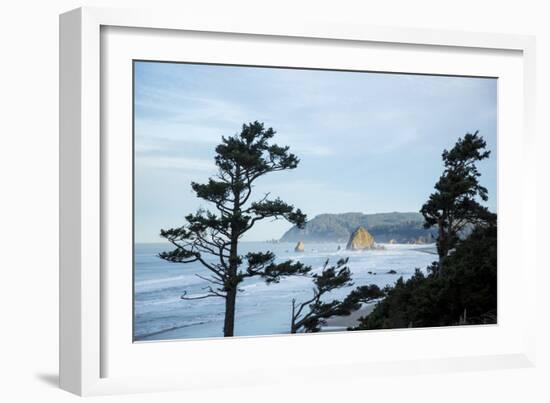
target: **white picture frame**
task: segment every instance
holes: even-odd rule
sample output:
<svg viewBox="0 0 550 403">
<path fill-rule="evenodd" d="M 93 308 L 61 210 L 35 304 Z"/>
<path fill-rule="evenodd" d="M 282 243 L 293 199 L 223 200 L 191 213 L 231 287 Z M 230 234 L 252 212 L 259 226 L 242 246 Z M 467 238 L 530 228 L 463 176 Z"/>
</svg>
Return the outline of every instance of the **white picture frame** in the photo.
<svg viewBox="0 0 550 403">
<path fill-rule="evenodd" d="M 444 350 L 400 358 L 400 349 L 385 357 L 365 358 L 360 355 L 345 360 L 329 359 L 324 363 L 315 361 L 308 351 L 308 345 L 324 346 L 337 345 L 346 336 L 351 344 L 360 342 L 366 332 L 310 336 L 243 338 L 173 342 L 135 349 L 130 339 L 112 341 L 112 334 L 121 334 L 109 317 L 115 315 L 108 297 L 113 287 L 125 287 L 115 280 L 107 288 L 110 246 L 104 233 L 113 216 L 107 216 L 110 169 L 104 146 L 117 147 L 103 137 L 110 130 L 104 98 L 110 84 L 102 80 L 104 49 L 102 32 L 111 27 L 124 30 L 145 29 L 157 32 L 192 32 L 195 37 L 217 32 L 217 37 L 240 35 L 258 41 L 282 42 L 296 41 L 305 46 L 312 41 L 327 43 L 335 49 L 346 44 L 376 44 L 382 46 L 412 47 L 419 51 L 448 51 L 455 52 L 465 51 L 479 55 L 509 51 L 514 54 L 509 73 L 511 86 L 520 99 L 509 105 L 504 102 L 498 106 L 510 111 L 521 109 L 511 126 L 519 130 L 505 132 L 504 151 L 499 153 L 499 182 L 508 181 L 522 191 L 508 198 L 509 185 L 499 190 L 499 197 L 510 201 L 498 208 L 519 207 L 511 224 L 520 223 L 520 241 L 515 251 L 502 250 L 499 237 L 499 263 L 504 254 L 509 254 L 522 270 L 522 284 L 527 294 L 521 306 L 525 312 L 535 312 L 536 284 L 527 278 L 535 278 L 537 269 L 533 254 L 528 254 L 525 234 L 535 231 L 534 185 L 534 95 L 535 87 L 534 38 L 528 36 L 356 26 L 336 24 L 297 24 L 287 21 L 251 21 L 198 19 L 193 16 L 138 10 L 123 10 L 96 8 L 81 8 L 61 15 L 60 20 L 60 384 L 62 388 L 80 395 L 91 395 L 223 386 L 236 383 L 242 386 L 261 383 L 290 382 L 299 370 L 301 379 L 328 380 L 328 369 L 337 368 L 342 379 L 379 373 L 395 374 L 533 366 L 535 359 L 535 320 L 529 317 L 506 330 L 506 326 L 479 329 L 440 329 L 420 335 L 418 330 L 405 330 L 375 333 L 375 340 L 406 338 L 408 342 L 421 338 L 463 338 L 464 347 L 445 354 Z M 165 370 L 155 375 L 146 371 L 134 372 L 120 364 L 114 371 L 106 363 L 115 361 L 132 363 L 132 353 L 142 362 L 178 354 L 188 357 L 187 367 L 178 371 L 178 361 L 161 358 Z M 241 360 L 229 377 L 222 366 L 218 372 L 199 364 L 200 354 L 225 354 L 227 358 Z M 306 374 L 298 361 L 285 361 L 277 356 L 286 345 L 304 354 L 303 359 L 311 364 Z M 457 66 L 449 71 L 433 57 L 433 73 L 469 75 L 467 66 Z M 473 341 L 497 337 L 504 341 L 493 350 L 485 352 L 483 342 L 476 348 Z M 113 92 L 127 102 L 126 109 L 131 108 L 131 99 L 121 86 Z M 514 174 L 502 164 L 513 160 L 521 167 Z M 499 317 L 501 308 L 510 296 L 506 294 L 499 298 Z M 397 56 L 395 70 L 405 72 Z M 267 345 L 274 353 L 262 357 Z M 124 222 L 119 222 L 117 228 L 127 231 Z M 165 41 L 178 41 L 177 34 Z"/>
</svg>

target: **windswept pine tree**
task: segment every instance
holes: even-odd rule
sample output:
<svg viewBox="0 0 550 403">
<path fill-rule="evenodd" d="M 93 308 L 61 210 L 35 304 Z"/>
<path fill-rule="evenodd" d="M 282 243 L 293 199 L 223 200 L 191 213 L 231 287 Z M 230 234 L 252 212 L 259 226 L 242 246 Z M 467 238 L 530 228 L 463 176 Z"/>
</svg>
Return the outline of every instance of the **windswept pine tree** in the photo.
<svg viewBox="0 0 550 403">
<path fill-rule="evenodd" d="M 461 137 L 450 151 L 445 150 L 442 155 L 445 166 L 444 172 L 435 186 L 436 190 L 422 208 L 427 227 L 437 224 L 439 231 L 437 242 L 439 260 L 427 268 L 427 275 L 418 269 L 412 277 L 406 280 L 401 277 L 394 285 L 385 289 L 385 298 L 377 304 L 371 314 L 360 319 L 356 330 L 365 330 L 387 328 L 423 327 L 497 323 L 497 216 L 476 200 L 488 201 L 488 190 L 480 185 L 478 179 L 480 175 L 476 163 L 489 157 L 485 141 L 476 133 Z M 460 233 L 467 228 L 467 233 Z"/>
<path fill-rule="evenodd" d="M 425 219 L 425 229 L 436 225 L 438 229 L 437 246 L 439 260 L 437 270 L 442 273 L 445 259 L 458 242 L 460 233 L 468 227 L 485 224 L 494 224 L 497 217 L 477 200 L 488 201 L 488 190 L 479 183 L 480 174 L 476 163 L 490 157 L 490 151 L 486 149 L 486 142 L 477 132 L 473 134 L 467 133 L 464 137 L 459 139 L 451 150 L 444 150 L 442 154 L 445 170 L 435 185 L 435 192 L 430 195 L 428 200 L 422 207 L 420 211 Z"/>
<path fill-rule="evenodd" d="M 212 203 L 214 211 L 202 209 L 185 217 L 186 223 L 176 228 L 161 230 L 161 236 L 168 240 L 176 249 L 159 254 L 162 259 L 176 263 L 200 262 L 210 273 L 209 277 L 196 274 L 208 284 L 205 295 L 191 297 L 184 294 L 181 299 L 223 298 L 225 302 L 224 337 L 233 336 L 234 332 L 236 299 L 241 283 L 251 277 L 262 277 L 268 283 L 278 283 L 283 276 L 307 274 L 311 269 L 298 262 L 287 261 L 276 264 L 274 254 L 270 251 L 250 253 L 243 256 L 239 254 L 239 239 L 259 221 L 266 219 L 283 219 L 302 228 L 307 217 L 300 210 L 278 198 L 270 199 L 268 194 L 253 202 L 253 187 L 256 181 L 265 175 L 275 172 L 295 169 L 299 163 L 298 157 L 290 152 L 288 146 L 283 147 L 269 143 L 276 132 L 271 128 L 264 128 L 264 123 L 256 122 L 244 124 L 240 133 L 229 137 L 222 137 L 222 142 L 216 148 L 215 163 L 218 169 L 218 173 L 203 184 L 192 182 L 191 187 L 198 197 Z"/>
<path fill-rule="evenodd" d="M 334 290 L 353 285 L 352 274 L 348 266 L 349 257 L 345 259 L 340 259 L 335 266 L 329 266 L 329 260 L 326 261 L 320 274 L 312 274 L 314 287 L 312 297 L 304 302 L 298 302 L 294 299 L 292 300 L 291 333 L 295 333 L 302 331 L 309 333 L 320 331 L 320 327 L 326 323 L 326 319 L 332 316 L 347 316 L 361 307 L 361 303 L 368 302 L 384 296 L 384 292 L 376 285 L 370 285 L 358 287 L 351 292 L 347 297 L 342 300 L 325 301 L 324 298 Z"/>
</svg>

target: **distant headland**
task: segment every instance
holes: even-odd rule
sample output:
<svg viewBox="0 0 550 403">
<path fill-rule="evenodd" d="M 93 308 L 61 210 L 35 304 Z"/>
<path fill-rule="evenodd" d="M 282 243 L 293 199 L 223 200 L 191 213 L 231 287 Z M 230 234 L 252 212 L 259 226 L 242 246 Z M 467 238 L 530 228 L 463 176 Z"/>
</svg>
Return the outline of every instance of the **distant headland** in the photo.
<svg viewBox="0 0 550 403">
<path fill-rule="evenodd" d="M 412 212 L 396 212 L 368 214 L 350 212 L 339 214 L 324 214 L 318 215 L 306 223 L 304 229 L 300 229 L 295 226 L 290 229 L 281 237 L 280 242 L 347 242 L 352 234 L 360 227 L 367 228 L 369 233 L 375 238 L 377 243 L 412 243 L 421 244 L 434 242 L 437 236 L 436 229 L 427 229 L 423 228 L 424 218 L 420 213 Z"/>
</svg>

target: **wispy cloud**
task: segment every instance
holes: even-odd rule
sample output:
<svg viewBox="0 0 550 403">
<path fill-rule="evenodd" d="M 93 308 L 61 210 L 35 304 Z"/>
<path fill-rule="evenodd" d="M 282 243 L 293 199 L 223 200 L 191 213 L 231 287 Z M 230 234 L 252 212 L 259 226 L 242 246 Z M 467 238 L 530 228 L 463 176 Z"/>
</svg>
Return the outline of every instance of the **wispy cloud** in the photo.
<svg viewBox="0 0 550 403">
<path fill-rule="evenodd" d="M 193 158 L 178 157 L 160 156 L 146 155 L 136 157 L 135 164 L 139 167 L 163 169 L 182 170 L 194 172 L 216 173 L 216 169 L 212 160 Z"/>
<path fill-rule="evenodd" d="M 136 200 L 144 200 L 136 221 L 140 235 L 149 232 L 157 236 L 160 210 L 164 220 L 179 220 L 181 213 L 195 211 L 200 202 L 189 188 L 189 180 L 202 181 L 216 172 L 213 158 L 221 137 L 236 134 L 244 122 L 259 120 L 278 131 L 273 142 L 288 147 L 302 160 L 297 169 L 265 176 L 254 190 L 260 195 L 268 191 L 301 208 L 310 215 L 324 212 L 405 210 L 416 211 L 431 191 L 441 169 L 441 151 L 450 146 L 467 131 L 480 130 L 494 152 L 496 148 L 496 80 L 470 78 L 276 69 L 159 63 L 137 63 L 136 74 L 135 134 Z M 483 163 L 482 181 L 492 196 L 496 191 L 496 159 Z M 257 240 L 276 237 L 267 224 L 253 233 Z M 174 203 L 177 209 L 167 209 L 162 201 Z M 278 232 L 285 225 L 277 223 Z"/>
<path fill-rule="evenodd" d="M 136 119 L 135 134 L 136 144 L 144 147 L 157 147 L 172 148 L 177 145 L 194 144 L 215 144 L 219 143 L 221 136 L 226 132 L 219 126 L 214 127 L 206 125 L 195 125 L 161 121 L 155 123 L 155 120 L 145 121 Z"/>
<path fill-rule="evenodd" d="M 334 155 L 334 150 L 331 148 L 326 146 L 318 145 L 313 145 L 309 146 L 297 147 L 296 150 L 299 154 L 310 156 L 325 157 Z"/>
</svg>

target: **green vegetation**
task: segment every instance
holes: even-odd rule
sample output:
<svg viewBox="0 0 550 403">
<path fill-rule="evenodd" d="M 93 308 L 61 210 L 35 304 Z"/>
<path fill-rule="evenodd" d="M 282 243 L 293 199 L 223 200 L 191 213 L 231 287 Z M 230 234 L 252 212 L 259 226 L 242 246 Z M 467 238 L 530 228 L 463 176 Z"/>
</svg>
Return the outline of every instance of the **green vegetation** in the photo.
<svg viewBox="0 0 550 403">
<path fill-rule="evenodd" d="M 208 284 L 204 295 L 194 296 L 183 295 L 182 299 L 200 299 L 214 297 L 224 298 L 225 303 L 224 337 L 233 336 L 234 330 L 236 295 L 240 291 L 239 286 L 246 278 L 260 276 L 268 283 L 277 283 L 284 276 L 307 274 L 311 269 L 298 262 L 288 261 L 275 264 L 275 255 L 271 252 L 248 253 L 245 257 L 238 254 L 239 239 L 260 220 L 282 218 L 299 227 L 304 225 L 306 217 L 301 211 L 277 198 L 270 200 L 268 193 L 258 201 L 251 202 L 255 181 L 265 175 L 273 172 L 296 169 L 300 160 L 287 148 L 268 143 L 276 132 L 271 128 L 265 129 L 263 123 L 256 122 L 242 125 L 241 133 L 230 137 L 222 137 L 222 143 L 216 147 L 215 163 L 218 169 L 217 175 L 204 184 L 192 182 L 191 187 L 198 197 L 215 205 L 215 212 L 200 210 L 185 217 L 186 222 L 183 226 L 161 231 L 161 236 L 168 240 L 176 249 L 161 253 L 159 257 L 170 262 L 183 263 L 200 262 L 210 273 L 209 277 L 198 276 Z"/>
<path fill-rule="evenodd" d="M 388 242 L 393 240 L 399 243 L 406 243 L 420 241 L 427 243 L 434 241 L 437 233 L 434 229 L 424 229 L 424 219 L 422 214 L 414 212 L 407 213 L 397 212 L 370 214 L 356 213 L 330 214 L 321 214 L 306 223 L 303 229 L 296 226 L 287 231 L 279 241 L 286 242 L 296 242 L 300 241 L 309 242 L 347 242 L 351 234 L 359 227 L 365 227 L 375 238 L 376 242 Z"/>
<path fill-rule="evenodd" d="M 328 266 L 329 260 L 325 262 L 322 272 L 319 274 L 312 274 L 314 288 L 312 297 L 307 301 L 299 303 L 294 299 L 292 300 L 291 333 L 296 333 L 300 331 L 311 333 L 320 331 L 320 327 L 326 323 L 325 319 L 334 316 L 345 316 L 349 315 L 354 311 L 360 308 L 361 304 L 381 297 L 384 295 L 377 285 L 362 286 L 355 289 L 343 300 L 323 301 L 323 297 L 334 290 L 344 287 L 353 285 L 352 278 L 352 273 L 347 265 L 348 258 L 344 259 L 340 259 L 335 266 Z"/>
<path fill-rule="evenodd" d="M 487 189 L 479 184 L 480 173 L 477 168 L 476 163 L 490 157 L 490 151 L 485 150 L 486 143 L 477 131 L 473 134 L 469 133 L 459 139 L 453 148 L 449 151 L 445 150 L 442 154 L 445 170 L 435 185 L 435 192 L 430 195 L 428 201 L 420 208 L 425 220 L 424 227 L 429 229 L 435 225 L 438 229 L 437 244 L 439 259 L 438 270 L 443 270 L 445 258 L 460 240 L 460 236 L 462 232 L 477 225 L 496 224 L 496 216 L 478 202 L 476 198 L 487 201 L 488 197 Z"/>
<path fill-rule="evenodd" d="M 187 263 L 198 262 L 210 272 L 208 276 L 196 275 L 207 283 L 204 294 L 191 296 L 184 294 L 181 298 L 185 300 L 219 297 L 225 299 L 224 336 L 234 336 L 236 298 L 242 282 L 251 277 L 260 277 L 267 283 L 278 283 L 282 277 L 300 275 L 311 277 L 314 287 L 312 297 L 302 302 L 292 300 L 291 332 L 318 332 L 329 317 L 349 315 L 364 303 L 382 298 L 369 316 L 360 319 L 358 326 L 351 330 L 497 323 L 497 229 L 496 216 L 478 202 L 488 200 L 487 190 L 478 181 L 480 174 L 475 163 L 490 157 L 485 142 L 476 132 L 460 138 L 451 150 L 443 152 L 444 170 L 427 202 L 422 206 L 421 213 L 403 213 L 367 214 L 355 213 L 319 215 L 306 224 L 305 214 L 278 198 L 270 199 L 268 194 L 252 202 L 255 181 L 269 173 L 295 169 L 300 160 L 285 147 L 269 143 L 276 132 L 271 128 L 265 129 L 261 122 L 242 125 L 241 133 L 225 138 L 216 148 L 215 163 L 219 172 L 204 184 L 192 182 L 191 186 L 196 195 L 214 206 L 213 211 L 201 209 L 186 216 L 182 226 L 161 231 L 161 235 L 174 246 L 173 250 L 160 253 L 159 257 L 173 263 Z M 270 251 L 239 255 L 239 239 L 259 221 L 265 219 L 285 219 L 295 226 L 283 236 L 282 241 L 327 241 L 346 242 L 357 227 L 365 227 L 380 242 L 437 242 L 439 260 L 430 265 L 427 276 L 419 270 L 407 282 L 400 277 L 395 285 L 382 290 L 373 284 L 358 287 L 342 300 L 328 300 L 329 294 L 334 290 L 353 285 L 347 259 L 341 259 L 332 267 L 327 260 L 320 273 L 312 273 L 311 268 L 298 261 L 275 262 L 276 256 Z M 388 274 L 397 274 L 393 269 Z"/>
<path fill-rule="evenodd" d="M 477 202 L 476 198 L 487 201 L 487 190 L 477 182 L 480 174 L 476 166 L 477 162 L 489 157 L 485 141 L 476 132 L 458 140 L 453 149 L 442 153 L 445 169 L 435 186 L 436 190 L 422 208 L 426 227 L 438 226 L 437 241 L 439 260 L 429 267 L 427 276 L 417 270 L 414 276 L 405 282 L 401 277 L 395 285 L 384 290 L 385 298 L 378 303 L 370 315 L 361 319 L 355 330 L 368 329 L 440 326 L 497 323 L 497 229 L 496 216 Z M 460 236 L 466 228 L 470 229 L 468 236 Z"/>
<path fill-rule="evenodd" d="M 362 319 L 357 329 L 372 329 L 418 327 L 445 326 L 464 324 L 485 324 L 496 323 L 497 315 L 497 238 L 496 225 L 485 227 L 477 227 L 468 238 L 459 244 L 454 252 L 445 259 L 445 275 L 439 275 L 433 270 L 426 276 L 418 270 L 414 276 L 405 282 L 401 277 L 393 287 L 385 289 L 386 297 L 378 303 L 370 315 Z"/>
</svg>

